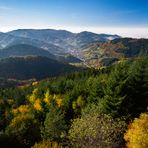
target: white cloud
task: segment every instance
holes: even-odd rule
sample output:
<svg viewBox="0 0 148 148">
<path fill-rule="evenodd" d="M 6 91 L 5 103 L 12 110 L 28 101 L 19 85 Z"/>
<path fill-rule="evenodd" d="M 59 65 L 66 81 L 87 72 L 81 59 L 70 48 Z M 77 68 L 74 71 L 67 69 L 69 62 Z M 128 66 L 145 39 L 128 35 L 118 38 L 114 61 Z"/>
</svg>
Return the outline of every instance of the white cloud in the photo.
<svg viewBox="0 0 148 148">
<path fill-rule="evenodd" d="M 71 26 L 55 26 L 50 28 L 61 29 L 63 29 L 78 33 L 79 32 L 84 31 L 88 31 L 96 33 L 102 33 L 111 34 L 115 34 L 125 37 L 143 38 L 148 38 L 148 27 L 89 27 L 85 26 L 81 27 Z"/>
<path fill-rule="evenodd" d="M 148 38 L 148 27 L 73 27 L 71 30 L 75 31 L 73 32 L 87 31 L 91 31 L 97 33 L 103 33 L 112 34 L 116 34 L 120 35 L 124 37 L 128 37 L 143 38 Z"/>
<path fill-rule="evenodd" d="M 49 25 L 42 23 L 44 24 L 40 23 L 42 24 L 34 25 L 32 24 L 28 25 L 26 24 L 22 26 L 21 24 L 21 26 L 17 25 L 15 25 L 15 27 L 10 26 L 6 26 L 0 27 L 0 31 L 5 32 L 17 29 L 22 29 L 26 28 L 31 29 L 29 28 L 38 29 L 62 29 L 77 33 L 83 31 L 88 31 L 96 33 L 102 33 L 111 34 L 115 34 L 119 35 L 123 37 L 127 37 L 142 38 L 148 38 L 148 27 L 89 27 L 85 26 L 81 27 L 75 26 L 63 26 Z"/>
<path fill-rule="evenodd" d="M 141 38 L 148 38 L 148 27 L 87 27 L 83 26 L 85 27 L 67 27 L 65 28 L 64 26 L 64 29 L 70 30 L 74 32 L 89 31 L 97 33 L 115 34 L 117 34 L 124 37 L 128 37 Z M 60 29 L 59 27 L 56 29 Z"/>
</svg>

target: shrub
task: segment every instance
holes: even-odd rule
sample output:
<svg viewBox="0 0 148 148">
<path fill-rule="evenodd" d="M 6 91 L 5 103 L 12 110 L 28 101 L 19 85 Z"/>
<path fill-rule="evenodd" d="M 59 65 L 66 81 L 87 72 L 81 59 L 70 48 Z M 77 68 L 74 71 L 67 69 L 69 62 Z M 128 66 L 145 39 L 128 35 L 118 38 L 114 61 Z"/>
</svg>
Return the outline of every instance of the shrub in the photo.
<svg viewBox="0 0 148 148">
<path fill-rule="evenodd" d="M 122 146 L 124 142 L 123 138 L 123 134 L 125 130 L 126 125 L 124 121 L 118 120 L 117 119 L 115 120 L 112 118 L 106 115 L 99 115 L 95 113 L 91 114 L 86 114 L 81 117 L 82 118 L 74 119 L 70 129 L 69 132 L 69 137 L 72 142 L 72 146 L 73 145 L 77 147 L 115 147 Z"/>
</svg>

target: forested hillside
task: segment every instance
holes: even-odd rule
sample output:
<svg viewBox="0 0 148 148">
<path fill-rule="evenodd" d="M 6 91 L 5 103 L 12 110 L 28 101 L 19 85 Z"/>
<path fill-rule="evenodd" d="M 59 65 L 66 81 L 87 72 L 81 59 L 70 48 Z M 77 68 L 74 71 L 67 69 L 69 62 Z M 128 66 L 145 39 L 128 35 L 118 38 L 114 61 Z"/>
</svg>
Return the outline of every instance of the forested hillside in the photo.
<svg viewBox="0 0 148 148">
<path fill-rule="evenodd" d="M 0 131 L 1 129 L 0 138 L 0 147 L 31 147 L 35 148 L 56 147 L 99 147 L 103 148 L 108 147 L 125 147 L 146 148 L 148 145 L 148 133 L 147 135 L 148 119 L 147 111 L 148 103 L 148 57 L 142 57 L 133 61 L 123 61 L 110 67 L 97 70 L 92 70 L 81 72 L 76 72 L 62 76 L 49 78 L 45 80 L 33 82 L 31 85 L 26 85 L 19 87 L 0 89 Z"/>
<path fill-rule="evenodd" d="M 77 68 L 73 66 L 69 65 L 65 63 L 59 62 L 55 60 L 40 56 L 28 56 L 26 57 L 13 57 L 2 59 L 0 59 L 0 76 L 1 78 L 10 79 L 26 80 L 29 79 L 41 79 L 46 78 L 52 76 L 56 76 L 62 74 L 70 73 L 71 72 L 83 70 L 81 68 Z"/>
<path fill-rule="evenodd" d="M 48 57 L 52 59 L 56 59 L 54 58 L 56 57 L 47 51 L 40 48 L 35 47 L 30 45 L 22 44 L 16 44 L 18 45 L 14 45 L 0 50 L 0 59 L 3 58 L 13 57 L 26 56 L 43 56 Z"/>
<path fill-rule="evenodd" d="M 95 42 L 87 45 L 83 47 L 80 51 L 81 58 L 85 60 L 85 64 L 86 62 L 88 66 L 89 65 L 96 68 L 103 66 L 108 66 L 113 64 L 119 61 L 132 59 L 141 57 L 143 55 L 148 55 L 148 39 L 143 39 L 125 38 L 120 38 L 105 42 Z"/>
</svg>

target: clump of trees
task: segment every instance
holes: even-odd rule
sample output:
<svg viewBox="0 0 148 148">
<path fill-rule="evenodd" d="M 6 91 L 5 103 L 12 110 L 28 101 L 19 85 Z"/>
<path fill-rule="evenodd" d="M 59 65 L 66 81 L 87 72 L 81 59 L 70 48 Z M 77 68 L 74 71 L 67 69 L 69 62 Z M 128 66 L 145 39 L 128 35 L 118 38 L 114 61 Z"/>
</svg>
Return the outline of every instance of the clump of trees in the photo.
<svg viewBox="0 0 148 148">
<path fill-rule="evenodd" d="M 35 82 L 31 85 L 9 88 L 0 88 L 0 146 L 7 147 L 11 146 L 20 147 L 43 147 L 51 147 L 55 145 L 58 147 L 85 147 L 89 146 L 100 147 L 124 147 L 125 145 L 124 137 L 130 147 L 134 145 L 130 138 L 138 137 L 139 141 L 143 140 L 142 143 L 146 143 L 144 137 L 140 136 L 143 131 L 146 130 L 146 125 L 147 115 L 141 115 L 139 119 L 134 119 L 139 117 L 140 114 L 147 111 L 148 101 L 148 58 L 141 58 L 134 62 L 133 61 L 123 62 L 117 64 L 110 67 L 99 70 L 92 70 L 81 72 L 77 72 L 63 76 L 50 78 L 39 82 Z M 131 123 L 127 131 L 127 125 L 133 121 L 133 123 Z M 133 136 L 130 136 L 133 130 L 135 130 Z"/>
</svg>

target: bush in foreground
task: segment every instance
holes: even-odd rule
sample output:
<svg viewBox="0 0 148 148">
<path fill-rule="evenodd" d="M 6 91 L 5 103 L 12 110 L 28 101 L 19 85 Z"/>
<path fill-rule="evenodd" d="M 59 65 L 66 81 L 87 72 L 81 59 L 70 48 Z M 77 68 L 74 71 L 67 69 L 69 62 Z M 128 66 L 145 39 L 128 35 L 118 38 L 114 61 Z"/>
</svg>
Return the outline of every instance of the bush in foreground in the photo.
<svg viewBox="0 0 148 148">
<path fill-rule="evenodd" d="M 84 115 L 80 118 L 76 119 L 74 119 L 69 132 L 69 137 L 72 142 L 72 146 L 73 145 L 77 147 L 117 147 L 121 146 L 120 147 L 124 144 L 123 135 L 126 125 L 124 121 L 118 120 L 117 119 L 115 120 L 112 118 L 106 115 L 99 115 L 95 113 L 91 114 L 88 114 Z"/>
</svg>

